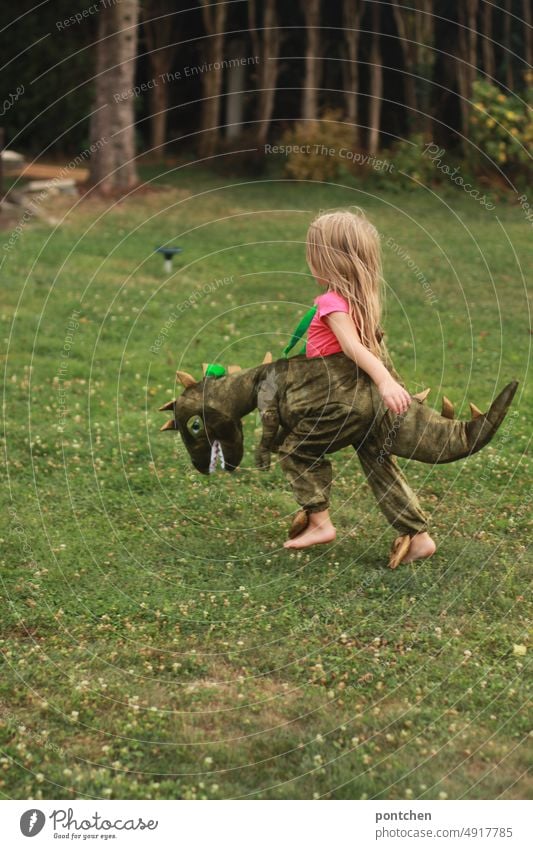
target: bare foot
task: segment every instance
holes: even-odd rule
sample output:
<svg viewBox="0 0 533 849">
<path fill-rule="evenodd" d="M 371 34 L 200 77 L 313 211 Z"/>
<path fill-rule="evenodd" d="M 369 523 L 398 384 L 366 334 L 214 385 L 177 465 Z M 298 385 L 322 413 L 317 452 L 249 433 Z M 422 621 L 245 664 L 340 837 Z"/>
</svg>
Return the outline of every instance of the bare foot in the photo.
<svg viewBox="0 0 533 849">
<path fill-rule="evenodd" d="M 310 514 L 308 526 L 299 534 L 295 537 L 286 541 L 283 546 L 288 549 L 299 549 L 308 547 L 319 544 L 324 544 L 333 541 L 336 536 L 336 530 L 331 521 L 327 511 Z"/>
<path fill-rule="evenodd" d="M 436 544 L 427 532 L 414 535 L 411 540 L 410 546 L 407 553 L 401 562 L 404 563 L 408 563 L 418 559 L 423 559 L 432 556 L 436 550 Z"/>
</svg>

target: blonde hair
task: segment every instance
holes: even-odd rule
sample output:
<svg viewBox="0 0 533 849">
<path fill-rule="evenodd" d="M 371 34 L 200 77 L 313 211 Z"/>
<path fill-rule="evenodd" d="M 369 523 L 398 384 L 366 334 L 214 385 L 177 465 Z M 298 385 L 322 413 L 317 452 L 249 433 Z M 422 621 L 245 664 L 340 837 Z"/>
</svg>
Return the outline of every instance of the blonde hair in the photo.
<svg viewBox="0 0 533 849">
<path fill-rule="evenodd" d="M 344 210 L 319 214 L 312 222 L 307 233 L 306 258 L 312 274 L 327 283 L 329 289 L 344 297 L 349 304 L 350 314 L 357 326 L 362 344 L 381 359 L 380 341 L 381 337 L 380 325 L 382 305 L 382 276 L 380 242 L 378 231 L 368 220 L 361 209 L 355 212 Z"/>
</svg>

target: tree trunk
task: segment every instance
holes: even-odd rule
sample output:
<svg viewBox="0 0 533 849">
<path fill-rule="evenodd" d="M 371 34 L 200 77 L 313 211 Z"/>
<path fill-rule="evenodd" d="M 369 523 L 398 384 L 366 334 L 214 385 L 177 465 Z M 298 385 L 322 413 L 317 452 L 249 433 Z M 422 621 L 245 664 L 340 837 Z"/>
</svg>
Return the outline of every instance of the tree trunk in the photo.
<svg viewBox="0 0 533 849">
<path fill-rule="evenodd" d="M 113 152 L 109 139 L 113 131 L 113 109 L 111 101 L 115 88 L 112 71 L 108 69 L 110 49 L 109 45 L 115 24 L 114 12 L 112 8 L 103 8 L 98 17 L 98 39 L 95 49 L 95 92 L 92 106 L 89 129 L 91 154 L 90 167 L 90 181 L 98 186 L 99 190 L 103 193 L 112 186 Z"/>
<path fill-rule="evenodd" d="M 277 81 L 279 70 L 279 54 L 281 39 L 278 17 L 276 6 L 276 0 L 264 0 L 262 4 L 263 13 L 262 28 L 259 30 L 259 23 L 256 13 L 255 0 L 249 0 L 249 27 L 254 53 L 258 60 L 259 77 L 258 81 L 259 95 L 256 117 L 258 122 L 257 126 L 256 141 L 258 145 L 262 145 L 266 142 L 274 108 Z"/>
<path fill-rule="evenodd" d="M 404 63 L 404 91 L 405 101 L 408 111 L 408 126 L 413 127 L 417 122 L 418 107 L 416 94 L 415 79 L 413 75 L 416 73 L 415 60 L 415 46 L 411 41 L 411 35 L 408 31 L 406 16 L 410 13 L 401 7 L 400 0 L 392 0 L 394 17 L 400 40 Z"/>
<path fill-rule="evenodd" d="M 221 98 L 223 75 L 222 63 L 223 59 L 224 31 L 227 7 L 225 3 L 220 3 L 214 7 L 209 0 L 201 0 L 203 19 L 207 37 L 203 43 L 207 46 L 204 53 L 208 68 L 201 73 L 203 98 L 202 103 L 201 138 L 199 146 L 199 152 L 202 157 L 210 157 L 214 155 L 219 137 L 219 130 L 221 107 Z"/>
<path fill-rule="evenodd" d="M 418 106 L 420 113 L 419 127 L 427 139 L 433 138 L 434 97 L 433 88 L 433 82 L 436 54 L 434 47 L 435 43 L 435 29 L 434 0 L 422 0 L 423 12 L 417 14 L 415 20 L 415 40 L 417 52 L 416 71 L 419 79 Z"/>
<path fill-rule="evenodd" d="M 352 139 L 355 146 L 359 145 L 359 112 L 358 105 L 359 83 L 359 67 L 358 62 L 359 56 L 360 26 L 365 7 L 366 0 L 343 0 L 343 27 L 345 42 L 346 58 L 343 64 L 346 111 L 346 117 L 352 128 Z"/>
<path fill-rule="evenodd" d="M 383 73 L 380 40 L 380 14 L 378 5 L 374 3 L 372 7 L 372 41 L 370 55 L 370 90 L 368 150 L 371 155 L 375 155 L 379 148 L 379 140 L 381 117 L 383 85 Z"/>
<path fill-rule="evenodd" d="M 272 60 L 268 62 L 264 62 L 261 74 L 261 89 L 258 108 L 258 116 L 260 123 L 258 127 L 257 140 L 259 144 L 264 144 L 267 138 L 272 118 L 274 107 L 276 90 L 279 67 L 278 56 L 271 53 Z M 276 35 L 278 46 L 280 37 Z M 265 42 L 265 51 L 268 45 Z"/>
<path fill-rule="evenodd" d="M 242 132 L 244 105 L 244 95 L 246 76 L 246 67 L 241 64 L 233 65 L 228 69 L 226 84 L 225 137 L 229 140 L 237 138 Z M 239 57 L 245 54 L 245 46 L 243 41 L 239 40 L 235 40 L 228 45 L 230 54 Z"/>
<path fill-rule="evenodd" d="M 315 122 L 319 117 L 318 112 L 318 89 L 320 82 L 321 65 L 320 52 L 320 0 L 301 0 L 305 19 L 306 33 L 305 73 L 302 103 L 302 119 Z"/>
<path fill-rule="evenodd" d="M 144 30 L 153 85 L 150 91 L 150 150 L 159 156 L 163 156 L 167 137 L 167 115 L 169 99 L 169 81 L 167 77 L 172 67 L 176 51 L 175 41 L 177 37 L 175 30 L 176 17 L 174 0 L 144 0 L 142 12 Z"/>
<path fill-rule="evenodd" d="M 150 102 L 150 150 L 160 157 L 163 156 L 167 138 L 167 115 L 169 98 L 168 95 L 168 83 L 160 81 L 151 91 Z"/>
<path fill-rule="evenodd" d="M 419 9 L 413 9 L 410 0 L 392 0 L 394 16 L 400 40 L 404 64 L 404 91 L 405 101 L 408 111 L 408 127 L 416 132 L 425 132 L 429 135 L 432 122 L 430 88 L 435 59 L 435 53 L 433 49 L 434 35 L 433 0 L 418 0 Z"/>
<path fill-rule="evenodd" d="M 482 16 L 481 20 L 482 26 L 482 42 L 483 66 L 485 75 L 489 80 L 493 82 L 495 71 L 495 63 L 493 37 L 493 30 L 492 7 L 490 3 L 484 2 L 482 9 Z"/>
<path fill-rule="evenodd" d="M 510 91 L 514 91 L 514 78 L 512 62 L 512 46 L 511 42 L 512 24 L 512 0 L 505 0 L 503 14 L 504 17 L 503 22 L 503 41 L 505 60 L 505 70 L 506 86 Z"/>
<path fill-rule="evenodd" d="M 99 12 L 98 39 L 96 50 L 96 90 L 90 126 L 91 152 L 91 178 L 102 194 L 108 194 L 114 189 L 129 189 L 137 183 L 135 159 L 134 97 L 132 91 L 134 82 L 139 10 L 138 0 L 123 0 L 120 4 L 102 7 Z"/>
<path fill-rule="evenodd" d="M 532 25 L 532 13 L 530 0 L 523 0 L 524 37 L 524 60 L 526 63 L 530 70 L 533 63 Z"/>
<path fill-rule="evenodd" d="M 458 40 L 459 52 L 457 66 L 457 79 L 460 98 L 462 139 L 468 138 L 470 111 L 470 104 L 472 96 L 472 88 L 477 69 L 477 16 L 479 0 L 464 0 L 458 5 L 459 15 Z"/>
</svg>

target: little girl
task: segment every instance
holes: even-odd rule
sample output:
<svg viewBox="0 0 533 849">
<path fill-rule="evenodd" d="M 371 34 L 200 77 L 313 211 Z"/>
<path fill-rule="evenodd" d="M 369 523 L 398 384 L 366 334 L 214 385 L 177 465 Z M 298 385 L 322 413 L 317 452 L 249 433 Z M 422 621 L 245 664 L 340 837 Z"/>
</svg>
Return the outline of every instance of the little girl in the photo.
<svg viewBox="0 0 533 849">
<path fill-rule="evenodd" d="M 326 290 L 314 300 L 317 308 L 309 327 L 306 353 L 307 357 L 321 357 L 343 352 L 374 381 L 386 407 L 399 416 L 408 409 L 412 399 L 406 389 L 393 377 L 383 361 L 386 354 L 381 342 L 381 261 L 379 236 L 375 228 L 361 212 L 339 211 L 320 215 L 312 222 L 308 230 L 306 252 L 308 265 L 317 283 Z M 332 541 L 336 533 L 327 510 L 309 513 L 309 524 L 303 532 L 285 543 L 285 548 L 301 548 Z M 435 544 L 425 531 L 412 536 L 410 547 L 402 562 L 430 556 L 435 550 Z"/>
</svg>

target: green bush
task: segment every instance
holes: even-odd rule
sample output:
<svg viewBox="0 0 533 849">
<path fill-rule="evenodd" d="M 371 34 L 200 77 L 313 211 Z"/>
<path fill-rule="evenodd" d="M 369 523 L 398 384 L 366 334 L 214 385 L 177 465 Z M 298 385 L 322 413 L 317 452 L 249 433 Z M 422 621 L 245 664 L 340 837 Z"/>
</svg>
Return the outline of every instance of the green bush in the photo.
<svg viewBox="0 0 533 849">
<path fill-rule="evenodd" d="M 444 181 L 444 177 L 435 166 L 432 160 L 425 152 L 429 146 L 423 134 L 416 134 L 409 138 L 396 143 L 386 155 L 393 164 L 393 181 L 401 184 L 402 189 L 416 189 L 419 183 L 425 186 L 438 184 Z"/>
<path fill-rule="evenodd" d="M 505 94 L 498 87 L 483 79 L 476 80 L 473 87 L 473 102 L 470 123 L 471 141 L 489 158 L 490 163 L 483 156 L 478 164 L 483 170 L 495 168 L 508 172 L 531 170 L 531 151 L 533 144 L 533 120 L 531 110 L 533 103 L 532 89 L 533 73 L 529 71 L 526 75 L 526 93 L 524 99 L 515 94 Z"/>
<path fill-rule="evenodd" d="M 342 152 L 351 152 L 353 148 L 353 126 L 342 122 L 342 113 L 337 110 L 327 110 L 319 121 L 302 121 L 297 123 L 284 133 L 278 146 L 273 146 L 272 152 L 286 156 L 285 175 L 294 179 L 324 182 L 335 180 L 351 161 Z"/>
</svg>

